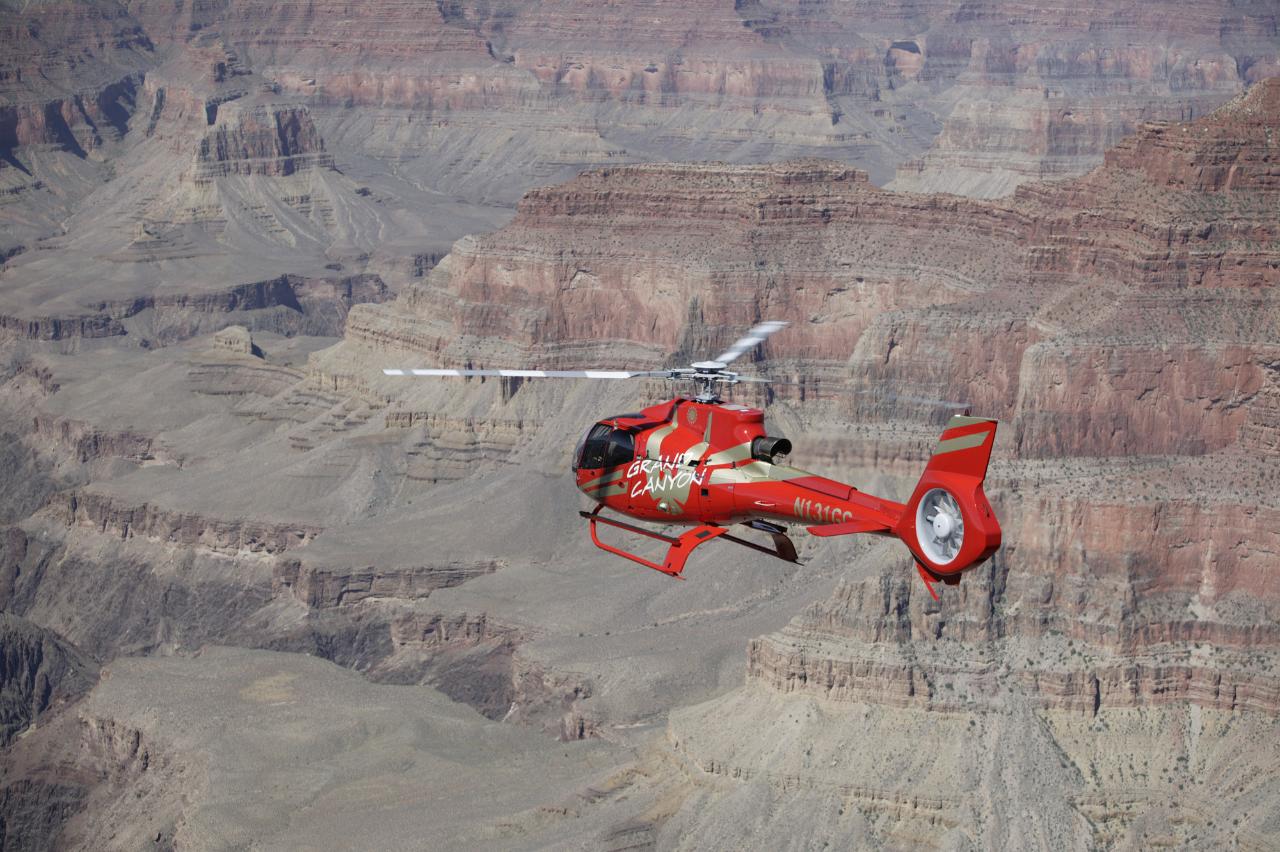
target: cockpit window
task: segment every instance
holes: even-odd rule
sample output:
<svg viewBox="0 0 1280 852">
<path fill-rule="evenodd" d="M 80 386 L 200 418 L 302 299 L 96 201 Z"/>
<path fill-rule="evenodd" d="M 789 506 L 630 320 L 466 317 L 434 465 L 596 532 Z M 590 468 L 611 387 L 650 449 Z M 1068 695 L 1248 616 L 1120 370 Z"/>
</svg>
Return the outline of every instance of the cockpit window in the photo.
<svg viewBox="0 0 1280 852">
<path fill-rule="evenodd" d="M 630 464 L 634 457 L 634 437 L 632 433 L 621 430 L 614 430 L 609 437 L 609 448 L 606 454 L 605 467 L 611 467 Z"/>
<path fill-rule="evenodd" d="M 593 426 L 584 437 L 575 456 L 575 468 L 595 469 L 613 467 L 630 463 L 634 457 L 634 435 L 630 432 L 601 423 Z"/>
</svg>

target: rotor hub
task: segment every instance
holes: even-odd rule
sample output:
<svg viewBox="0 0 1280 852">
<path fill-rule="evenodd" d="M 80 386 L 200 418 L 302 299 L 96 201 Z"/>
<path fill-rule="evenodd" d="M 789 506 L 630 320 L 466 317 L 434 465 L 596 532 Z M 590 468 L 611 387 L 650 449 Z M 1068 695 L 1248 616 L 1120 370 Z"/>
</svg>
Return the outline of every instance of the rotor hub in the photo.
<svg viewBox="0 0 1280 852">
<path fill-rule="evenodd" d="M 932 524 L 934 536 L 941 539 L 949 538 L 954 526 L 954 522 L 951 516 L 943 512 L 939 511 L 935 516 Z"/>
</svg>

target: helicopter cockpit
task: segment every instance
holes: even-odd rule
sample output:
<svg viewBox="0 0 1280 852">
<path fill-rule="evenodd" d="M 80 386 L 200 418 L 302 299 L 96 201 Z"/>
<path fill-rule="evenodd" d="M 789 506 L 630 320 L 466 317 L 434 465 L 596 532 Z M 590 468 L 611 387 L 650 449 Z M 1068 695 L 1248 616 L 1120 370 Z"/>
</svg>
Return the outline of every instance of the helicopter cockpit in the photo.
<svg viewBox="0 0 1280 852">
<path fill-rule="evenodd" d="M 628 464 L 634 459 L 635 449 L 634 433 L 626 428 L 616 427 L 607 422 L 599 422 L 590 427 L 578 444 L 573 457 L 573 470 L 585 469 L 590 470 L 615 467 Z"/>
</svg>

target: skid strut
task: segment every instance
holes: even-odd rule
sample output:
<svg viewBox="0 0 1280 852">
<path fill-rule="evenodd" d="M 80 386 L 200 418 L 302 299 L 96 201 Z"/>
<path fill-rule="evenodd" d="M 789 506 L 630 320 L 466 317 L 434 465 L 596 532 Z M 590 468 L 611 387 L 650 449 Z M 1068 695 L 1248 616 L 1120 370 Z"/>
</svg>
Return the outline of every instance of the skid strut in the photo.
<svg viewBox="0 0 1280 852">
<path fill-rule="evenodd" d="M 794 546 L 781 527 L 765 529 L 771 536 L 775 545 L 774 550 L 729 534 L 725 527 L 709 524 L 702 524 L 676 537 L 666 535 L 630 523 L 600 516 L 605 504 L 598 504 L 592 512 L 579 511 L 579 515 L 589 520 L 591 537 L 594 544 L 603 550 L 678 579 L 684 579 L 681 575 L 689 555 L 698 546 L 717 537 L 793 563 L 799 563 Z M 668 545 L 668 550 L 661 564 L 602 542 L 597 531 L 597 523 L 601 523 L 661 541 Z"/>
<path fill-rule="evenodd" d="M 958 585 L 960 581 L 959 575 L 938 575 L 928 569 L 918 560 L 914 561 L 919 574 L 929 593 L 935 601 L 941 600 L 935 588 L 935 583 L 940 582 L 952 586 Z"/>
</svg>

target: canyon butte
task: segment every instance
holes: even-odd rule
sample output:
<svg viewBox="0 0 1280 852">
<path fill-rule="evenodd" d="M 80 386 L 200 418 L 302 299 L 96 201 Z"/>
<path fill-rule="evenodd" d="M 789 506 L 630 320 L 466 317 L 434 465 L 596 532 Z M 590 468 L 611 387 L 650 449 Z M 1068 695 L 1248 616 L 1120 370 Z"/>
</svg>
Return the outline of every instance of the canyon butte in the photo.
<svg viewBox="0 0 1280 852">
<path fill-rule="evenodd" d="M 166 4 L 137 1 L 0 4 L 0 849 L 457 848 L 1278 849 L 1280 841 L 1280 42 L 1273 3 L 566 3 Z M 782 380 L 772 389 L 734 390 L 796 444 L 795 464 L 901 500 L 917 479 L 953 399 L 1002 421 L 986 489 L 1003 523 L 1005 547 L 934 601 L 894 541 L 797 537 L 803 566 L 707 546 L 677 582 L 602 554 L 587 539 L 568 466 L 574 441 L 595 418 L 670 396 L 670 384 L 395 380 L 382 367 L 663 368 L 715 352 L 760 318 L 790 321 L 748 368 Z"/>
</svg>

